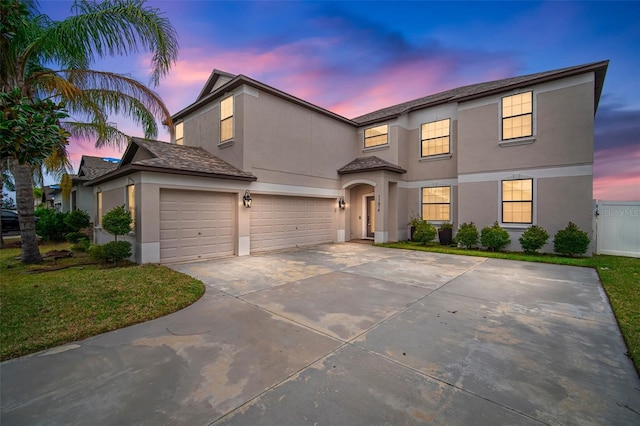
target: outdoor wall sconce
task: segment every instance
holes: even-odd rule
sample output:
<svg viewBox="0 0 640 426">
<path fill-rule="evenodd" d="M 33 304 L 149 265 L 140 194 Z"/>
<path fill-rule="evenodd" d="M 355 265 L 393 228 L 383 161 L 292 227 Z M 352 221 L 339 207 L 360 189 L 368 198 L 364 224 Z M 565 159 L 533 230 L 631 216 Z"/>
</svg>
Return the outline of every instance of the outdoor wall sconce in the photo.
<svg viewBox="0 0 640 426">
<path fill-rule="evenodd" d="M 338 207 L 343 210 L 344 210 L 346 206 L 346 201 L 345 203 L 344 197 L 341 196 L 338 200 Z"/>
<path fill-rule="evenodd" d="M 245 208 L 251 208 L 252 200 L 249 190 L 246 190 L 244 195 L 243 198 L 243 204 Z"/>
</svg>

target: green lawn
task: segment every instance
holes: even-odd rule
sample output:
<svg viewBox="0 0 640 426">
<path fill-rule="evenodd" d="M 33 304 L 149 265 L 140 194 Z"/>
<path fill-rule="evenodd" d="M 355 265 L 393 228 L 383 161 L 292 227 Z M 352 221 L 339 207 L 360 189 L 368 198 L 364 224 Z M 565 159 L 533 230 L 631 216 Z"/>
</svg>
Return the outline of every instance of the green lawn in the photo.
<svg viewBox="0 0 640 426">
<path fill-rule="evenodd" d="M 399 242 L 395 243 L 380 244 L 380 246 L 393 248 L 428 251 L 432 252 L 486 257 L 557 264 L 596 268 L 609 299 L 636 368 L 640 371 L 640 259 L 635 258 L 601 255 L 586 258 L 572 258 L 545 254 L 535 255 L 529 255 L 521 253 L 496 253 L 478 250 L 470 250 L 441 246 L 433 244 L 425 246 L 411 242 Z"/>
<path fill-rule="evenodd" d="M 5 360 L 156 318 L 176 311 L 197 301 L 204 294 L 204 286 L 200 281 L 162 266 L 154 265 L 131 265 L 116 267 L 106 267 L 94 264 L 86 264 L 92 261 L 83 253 L 57 261 L 47 260 L 43 265 L 25 266 L 15 259 L 20 253 L 20 249 L 1 249 L 0 254 L 0 360 Z M 43 254 L 51 250 L 70 249 L 68 244 L 43 246 L 39 249 Z M 70 266 L 64 269 L 50 270 L 62 266 Z"/>
</svg>

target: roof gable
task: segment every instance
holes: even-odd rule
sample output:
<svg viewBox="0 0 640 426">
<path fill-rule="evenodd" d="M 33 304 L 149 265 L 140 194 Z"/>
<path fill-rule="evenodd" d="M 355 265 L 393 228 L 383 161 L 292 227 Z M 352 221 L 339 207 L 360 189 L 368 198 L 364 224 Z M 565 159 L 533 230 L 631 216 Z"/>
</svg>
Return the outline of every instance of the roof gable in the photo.
<svg viewBox="0 0 640 426">
<path fill-rule="evenodd" d="M 196 102 L 201 100 L 207 95 L 216 90 L 220 87 L 224 85 L 236 77 L 235 75 L 222 71 L 214 69 L 211 74 L 197 98 Z"/>
<path fill-rule="evenodd" d="M 83 155 L 79 166 L 77 175 L 73 179 L 82 180 L 90 180 L 98 177 L 116 169 L 118 167 L 119 161 L 116 159 Z"/>
<path fill-rule="evenodd" d="M 400 166 L 374 156 L 369 156 L 367 157 L 361 157 L 355 159 L 337 171 L 339 175 L 358 173 L 363 172 L 384 170 L 402 174 L 407 172 Z"/>
<path fill-rule="evenodd" d="M 186 146 L 133 137 L 130 142 L 117 169 L 89 183 L 93 185 L 135 171 L 153 171 L 157 172 L 200 176 L 249 181 L 253 181 L 257 179 L 253 174 L 240 170 L 200 147 Z"/>
</svg>

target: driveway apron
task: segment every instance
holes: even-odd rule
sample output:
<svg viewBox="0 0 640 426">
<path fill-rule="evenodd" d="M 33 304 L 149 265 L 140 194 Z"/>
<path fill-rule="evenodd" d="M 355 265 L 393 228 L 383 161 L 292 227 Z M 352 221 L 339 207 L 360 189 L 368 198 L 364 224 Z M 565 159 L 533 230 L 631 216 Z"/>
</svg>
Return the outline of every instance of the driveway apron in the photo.
<svg viewBox="0 0 640 426">
<path fill-rule="evenodd" d="M 208 289 L 201 300 L 175 314 L 0 364 L 0 421 L 1 425 L 88 424 L 291 425 L 310 424 L 359 425 L 442 424 L 453 425 L 557 425 L 640 424 L 640 381 L 632 364 L 596 272 L 592 269 L 405 251 L 348 243 L 171 266 L 203 281 Z"/>
</svg>

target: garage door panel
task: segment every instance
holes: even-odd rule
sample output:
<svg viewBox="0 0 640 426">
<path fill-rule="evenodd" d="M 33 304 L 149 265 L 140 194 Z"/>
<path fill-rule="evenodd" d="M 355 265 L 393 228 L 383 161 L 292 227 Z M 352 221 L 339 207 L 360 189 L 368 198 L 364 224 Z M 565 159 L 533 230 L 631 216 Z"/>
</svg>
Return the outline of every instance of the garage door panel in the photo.
<svg viewBox="0 0 640 426">
<path fill-rule="evenodd" d="M 161 262 L 185 261 L 234 255 L 235 194 L 220 193 L 197 191 L 161 190 L 160 195 L 160 256 Z"/>
<path fill-rule="evenodd" d="M 272 250 L 324 243 L 333 241 L 333 229 L 334 201 L 330 199 L 318 199 L 298 197 L 255 195 L 250 217 L 251 251 L 255 252 Z"/>
</svg>

